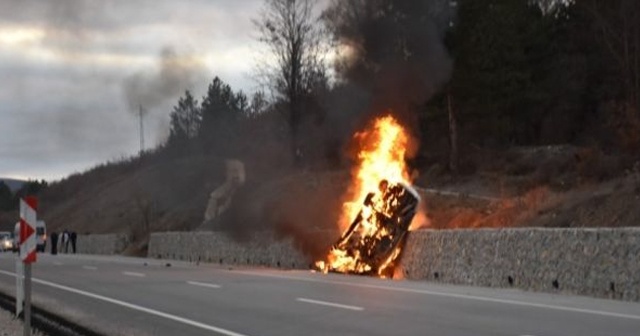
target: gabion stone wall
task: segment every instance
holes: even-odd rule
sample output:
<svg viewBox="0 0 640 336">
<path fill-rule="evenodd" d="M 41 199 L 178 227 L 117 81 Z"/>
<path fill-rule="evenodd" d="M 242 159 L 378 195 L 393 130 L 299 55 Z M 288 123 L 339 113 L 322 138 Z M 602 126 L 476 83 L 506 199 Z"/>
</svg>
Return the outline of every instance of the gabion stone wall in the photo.
<svg viewBox="0 0 640 336">
<path fill-rule="evenodd" d="M 77 253 L 88 254 L 101 254 L 108 255 L 121 253 L 127 247 L 128 237 L 123 234 L 92 234 L 88 235 L 77 235 Z M 59 237 L 58 244 L 58 252 L 60 253 L 62 250 L 60 246 L 61 242 Z M 69 246 L 69 253 L 71 250 L 71 246 Z"/>
<path fill-rule="evenodd" d="M 418 230 L 409 234 L 401 259 L 399 271 L 408 279 L 477 286 L 516 288 L 528 290 L 574 294 L 634 301 L 640 301 L 640 228 L 592 229 L 548 229 L 528 228 L 521 229 Z M 244 240 L 235 240 L 221 232 L 169 232 L 152 234 L 149 245 L 149 257 L 230 264 L 307 269 L 313 261 L 298 250 L 290 238 L 279 239 L 269 232 L 258 232 Z"/>
<path fill-rule="evenodd" d="M 557 292 L 636 301 L 640 301 L 640 228 L 590 229 L 553 229 L 530 228 L 522 229 L 424 230 L 410 233 L 401 261 L 402 271 L 406 278 L 457 284 L 494 287 L 512 287 L 535 291 Z"/>
<path fill-rule="evenodd" d="M 265 266 L 283 268 L 297 268 L 308 269 L 310 265 L 310 259 L 296 248 L 291 238 L 278 239 L 272 232 L 258 232 L 245 239 L 237 240 L 222 232 L 214 232 L 198 231 L 196 232 L 174 232 L 152 233 L 150 237 L 148 256 L 154 258 L 209 262 L 225 264 Z"/>
</svg>

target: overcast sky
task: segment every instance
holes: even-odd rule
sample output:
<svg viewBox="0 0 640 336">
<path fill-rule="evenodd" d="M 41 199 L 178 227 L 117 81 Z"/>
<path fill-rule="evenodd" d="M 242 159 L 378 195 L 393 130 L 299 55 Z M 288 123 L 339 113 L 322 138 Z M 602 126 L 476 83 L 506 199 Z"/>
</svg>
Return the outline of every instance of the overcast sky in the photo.
<svg viewBox="0 0 640 336">
<path fill-rule="evenodd" d="M 165 138 L 168 132 L 168 116 L 178 97 L 187 89 L 194 91 L 199 99 L 213 75 L 218 75 L 235 89 L 251 93 L 256 87 L 250 76 L 257 58 L 255 34 L 251 20 L 256 17 L 262 5 L 262 0 L 193 0 L 189 1 L 137 0 L 61 0 L 51 1 L 29 0 L 0 0 L 0 177 L 29 178 L 53 180 L 87 169 L 99 163 L 135 155 L 139 149 L 137 105 L 143 103 L 148 112 L 145 118 L 145 140 L 147 147 L 154 146 Z"/>
</svg>

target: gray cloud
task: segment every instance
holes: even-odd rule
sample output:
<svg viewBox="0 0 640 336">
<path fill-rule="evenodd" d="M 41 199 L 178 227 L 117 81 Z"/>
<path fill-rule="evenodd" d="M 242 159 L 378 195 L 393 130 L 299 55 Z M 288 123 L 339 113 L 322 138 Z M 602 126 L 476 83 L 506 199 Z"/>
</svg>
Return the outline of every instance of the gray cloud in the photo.
<svg viewBox="0 0 640 336">
<path fill-rule="evenodd" d="M 81 35 L 88 32 L 123 30 L 129 29 L 133 25 L 144 25 L 158 23 L 163 23 L 178 6 L 189 7 L 195 5 L 203 6 L 203 2 L 185 2 L 178 4 L 173 1 L 138 0 L 134 1 L 106 0 L 58 0 L 52 1 L 30 0 L 1 0 L 0 5 L 0 17 L 4 23 L 16 23 L 43 26 L 53 31 L 64 31 Z M 209 2 L 210 7 L 215 6 L 215 2 Z"/>
<path fill-rule="evenodd" d="M 242 69 L 250 69 L 251 55 L 226 54 L 253 44 L 251 19 L 262 4 L 261 0 L 179 1 L 150 0 L 128 1 L 104 0 L 0 0 L 0 34 L 25 29 L 36 29 L 46 34 L 38 39 L 15 45 L 3 45 L 0 35 L 0 176 L 17 176 L 56 179 L 99 163 L 135 154 L 138 150 L 138 123 L 131 109 L 142 103 L 150 113 L 145 120 L 147 144 L 156 144 L 166 136 L 169 113 L 177 97 L 189 88 L 199 97 L 213 76 L 218 75 L 238 89 L 250 89 L 253 85 Z"/>
</svg>

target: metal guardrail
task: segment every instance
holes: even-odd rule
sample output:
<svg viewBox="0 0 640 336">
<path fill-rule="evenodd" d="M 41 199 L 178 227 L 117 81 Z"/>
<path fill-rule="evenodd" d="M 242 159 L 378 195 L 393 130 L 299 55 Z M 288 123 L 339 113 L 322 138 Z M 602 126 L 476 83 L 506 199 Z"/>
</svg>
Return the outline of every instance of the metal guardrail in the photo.
<svg viewBox="0 0 640 336">
<path fill-rule="evenodd" d="M 38 331 L 46 335 L 67 336 L 105 336 L 73 322 L 61 316 L 57 315 L 33 305 L 32 308 L 32 326 Z M 9 311 L 13 316 L 15 312 L 15 297 L 12 296 L 0 291 L 0 308 Z M 22 320 L 23 316 L 18 317 Z"/>
<path fill-rule="evenodd" d="M 501 200 L 501 198 L 487 196 L 475 194 L 458 192 L 444 190 L 440 190 L 431 188 L 425 188 L 414 186 L 414 188 L 420 192 L 437 195 L 451 196 L 456 197 L 463 197 L 483 200 L 491 202 L 496 202 Z"/>
</svg>

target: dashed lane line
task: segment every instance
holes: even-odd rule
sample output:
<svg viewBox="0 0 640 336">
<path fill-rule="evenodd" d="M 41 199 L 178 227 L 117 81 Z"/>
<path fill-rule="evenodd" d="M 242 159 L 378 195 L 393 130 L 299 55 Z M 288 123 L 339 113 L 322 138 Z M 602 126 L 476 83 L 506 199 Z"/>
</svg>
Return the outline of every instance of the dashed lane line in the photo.
<svg viewBox="0 0 640 336">
<path fill-rule="evenodd" d="M 320 305 L 327 306 L 344 309 L 358 311 L 363 311 L 364 309 L 363 307 L 355 306 L 348 305 L 330 302 L 303 298 L 297 298 L 296 300 L 300 302 L 304 302 L 307 303 Z"/>
<path fill-rule="evenodd" d="M 193 281 L 187 281 L 186 283 L 191 285 L 205 287 L 210 288 L 214 288 L 218 289 L 221 288 L 221 285 L 216 284 L 208 283 Z"/>
<path fill-rule="evenodd" d="M 281 275 L 277 274 L 261 273 L 249 271 L 229 271 L 232 273 L 264 277 L 276 278 L 300 281 L 314 282 L 373 289 L 401 292 L 420 294 L 435 296 L 478 301 L 504 304 L 553 310 L 587 314 L 610 317 L 636 320 L 640 320 L 640 315 L 636 315 L 620 313 L 598 310 L 577 308 L 573 307 L 521 301 L 508 299 L 502 299 L 483 296 L 451 293 L 429 290 L 416 289 L 403 287 L 391 287 L 387 286 L 348 282 L 344 281 L 330 280 Z"/>
<path fill-rule="evenodd" d="M 199 322 L 153 309 L 127 302 L 111 298 L 101 295 L 58 284 L 41 279 L 33 278 L 33 282 L 61 290 L 92 298 L 135 310 L 143 312 L 170 320 L 220 334 L 228 336 L 248 336 L 243 334 L 219 327 Z M 7 272 L 0 269 L 0 273 L 3 274 L 15 277 L 15 273 Z"/>
</svg>

